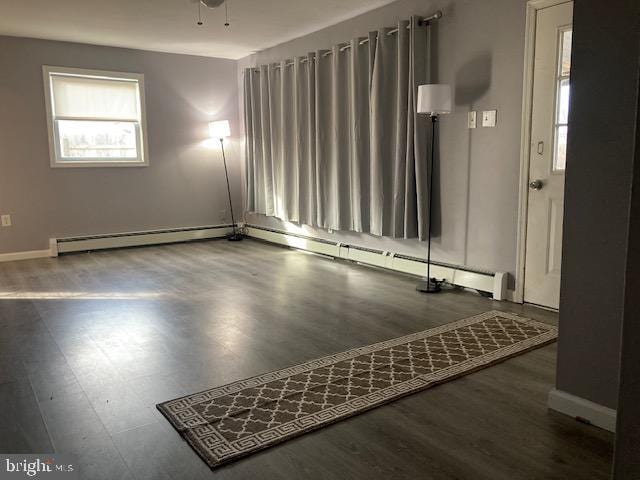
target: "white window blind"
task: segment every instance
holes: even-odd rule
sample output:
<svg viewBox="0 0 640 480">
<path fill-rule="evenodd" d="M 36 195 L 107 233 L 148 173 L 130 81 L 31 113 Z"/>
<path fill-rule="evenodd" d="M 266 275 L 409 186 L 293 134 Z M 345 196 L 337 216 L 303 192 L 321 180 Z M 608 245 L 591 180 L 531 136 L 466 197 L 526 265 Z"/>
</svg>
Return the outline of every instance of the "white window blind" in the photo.
<svg viewBox="0 0 640 480">
<path fill-rule="evenodd" d="M 52 85 L 55 113 L 56 117 L 72 117 L 90 119 L 118 119 L 134 121 L 139 120 L 138 102 L 138 83 L 134 81 L 106 80 L 102 79 L 52 75 Z"/>
<path fill-rule="evenodd" d="M 52 166 L 127 166 L 146 165 L 144 102 L 143 75 L 92 71 L 51 67 L 45 67 L 45 83 L 50 137 Z"/>
</svg>

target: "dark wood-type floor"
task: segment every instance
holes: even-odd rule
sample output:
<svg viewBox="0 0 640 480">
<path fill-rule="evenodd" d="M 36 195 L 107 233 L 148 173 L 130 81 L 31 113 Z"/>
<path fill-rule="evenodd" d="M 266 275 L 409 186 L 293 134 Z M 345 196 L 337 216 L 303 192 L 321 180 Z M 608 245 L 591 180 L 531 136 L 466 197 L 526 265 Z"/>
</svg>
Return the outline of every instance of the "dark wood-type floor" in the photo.
<svg viewBox="0 0 640 480">
<path fill-rule="evenodd" d="M 217 241 L 71 255 L 47 259 L 0 264 L 0 453 L 61 452 L 78 454 L 82 477 L 88 479 L 392 479 L 607 479 L 612 447 L 611 434 L 546 410 L 546 397 L 554 382 L 556 345 L 548 346 L 288 442 L 212 472 L 153 407 L 158 402 L 336 352 L 414 332 L 492 309 L 506 310 L 555 323 L 554 313 L 487 299 L 454 289 L 432 297 L 415 292 L 412 278 L 247 240 L 241 243 Z"/>
</svg>

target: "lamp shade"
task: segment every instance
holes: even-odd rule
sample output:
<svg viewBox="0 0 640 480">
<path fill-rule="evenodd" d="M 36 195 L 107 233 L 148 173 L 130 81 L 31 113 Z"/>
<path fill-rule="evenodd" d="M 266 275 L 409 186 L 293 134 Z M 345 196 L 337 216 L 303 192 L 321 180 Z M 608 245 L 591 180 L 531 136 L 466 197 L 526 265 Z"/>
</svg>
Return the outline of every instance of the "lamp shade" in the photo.
<svg viewBox="0 0 640 480">
<path fill-rule="evenodd" d="M 453 104 L 452 95 L 452 89 L 450 85 L 444 84 L 429 84 L 425 85 L 420 85 L 418 89 L 418 94 L 417 113 L 436 115 L 451 113 Z"/>
<path fill-rule="evenodd" d="M 224 120 L 220 121 L 209 122 L 209 128 L 210 134 L 212 138 L 225 138 L 230 136 L 230 126 L 228 120 Z"/>
</svg>

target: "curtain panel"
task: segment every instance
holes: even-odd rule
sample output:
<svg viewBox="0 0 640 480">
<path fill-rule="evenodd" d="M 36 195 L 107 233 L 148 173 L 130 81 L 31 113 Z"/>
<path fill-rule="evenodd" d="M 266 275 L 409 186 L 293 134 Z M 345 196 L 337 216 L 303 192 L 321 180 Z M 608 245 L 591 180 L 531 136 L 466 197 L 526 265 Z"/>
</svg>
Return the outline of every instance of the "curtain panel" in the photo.
<svg viewBox="0 0 640 480">
<path fill-rule="evenodd" d="M 273 216 L 287 221 L 336 230 L 348 230 L 401 238 L 426 238 L 428 222 L 428 174 L 426 164 L 429 129 L 425 116 L 416 114 L 417 87 L 427 81 L 428 25 L 419 25 L 418 17 L 398 23 L 396 34 L 387 28 L 369 34 L 367 43 L 361 38 L 288 61 L 244 70 L 244 91 L 246 146 L 246 205 L 248 211 Z"/>
</svg>

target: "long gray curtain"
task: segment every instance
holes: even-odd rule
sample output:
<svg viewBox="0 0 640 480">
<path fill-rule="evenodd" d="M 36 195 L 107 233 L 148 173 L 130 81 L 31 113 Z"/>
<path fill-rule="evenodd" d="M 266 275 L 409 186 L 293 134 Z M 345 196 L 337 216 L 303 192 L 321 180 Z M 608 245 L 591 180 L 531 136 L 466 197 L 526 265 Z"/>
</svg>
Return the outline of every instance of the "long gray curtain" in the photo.
<svg viewBox="0 0 640 480">
<path fill-rule="evenodd" d="M 361 38 L 336 46 L 332 50 L 314 52 L 305 57 L 245 70 L 244 86 L 247 174 L 247 210 L 293 222 L 337 230 L 348 230 L 392 237 L 426 238 L 428 220 L 427 136 L 430 132 L 424 116 L 415 114 L 417 86 L 427 81 L 428 26 L 419 25 L 416 17 L 398 24 L 396 34 L 387 29 L 369 33 L 367 43 Z"/>
</svg>

